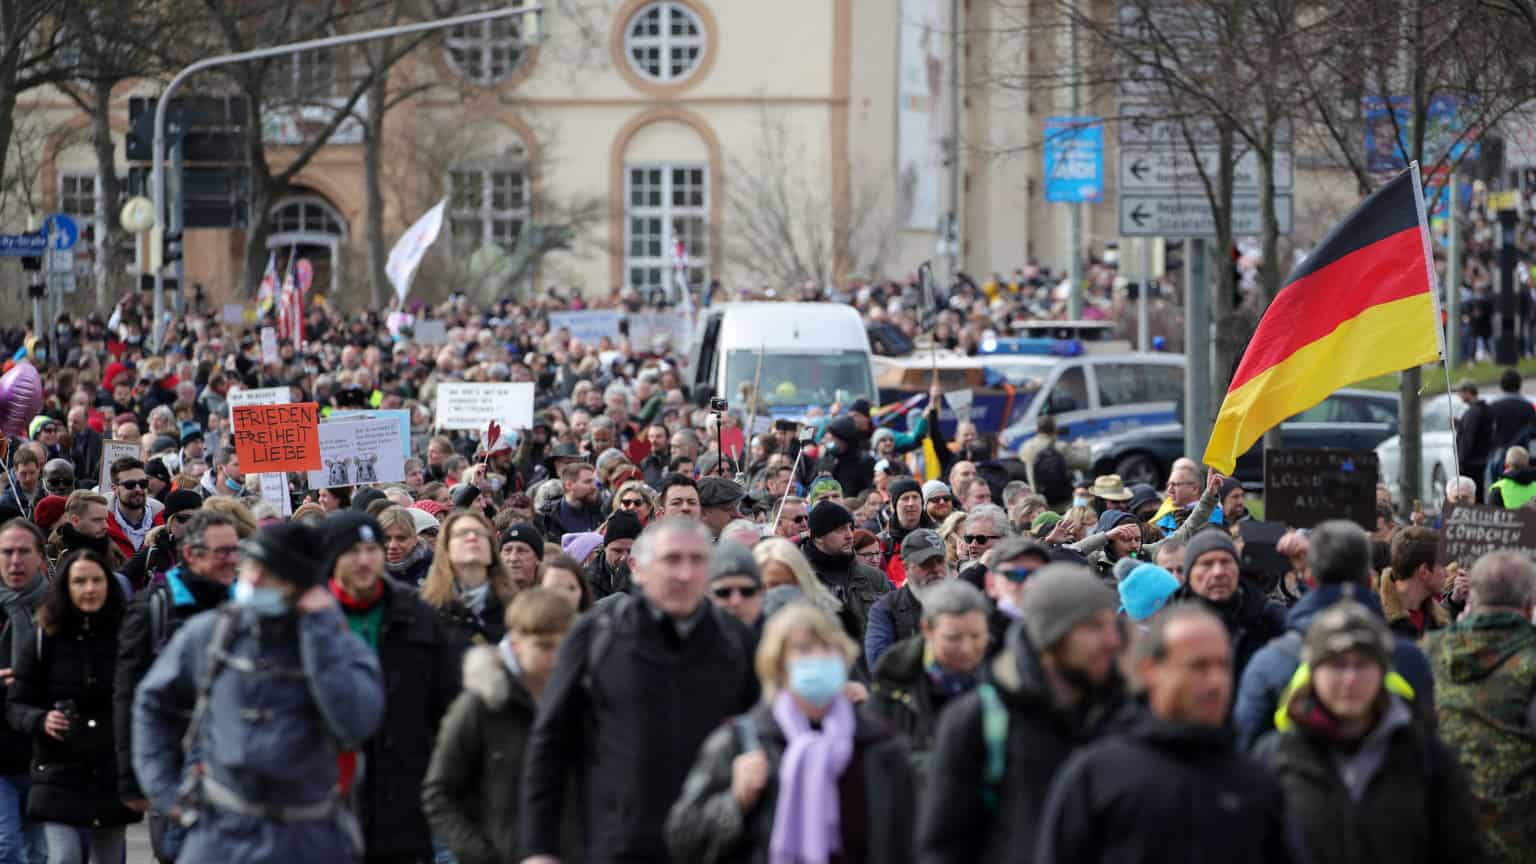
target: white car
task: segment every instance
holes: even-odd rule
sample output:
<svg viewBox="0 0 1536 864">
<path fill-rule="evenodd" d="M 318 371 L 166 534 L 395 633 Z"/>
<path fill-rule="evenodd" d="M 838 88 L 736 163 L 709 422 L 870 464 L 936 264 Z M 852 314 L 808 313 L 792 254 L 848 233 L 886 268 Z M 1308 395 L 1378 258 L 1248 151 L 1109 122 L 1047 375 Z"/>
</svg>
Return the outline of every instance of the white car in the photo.
<svg viewBox="0 0 1536 864">
<path fill-rule="evenodd" d="M 1438 514 L 1445 500 L 1445 491 L 1449 482 L 1459 474 L 1448 415 L 1452 408 L 1444 396 L 1425 397 L 1421 430 L 1421 471 L 1420 488 L 1424 513 L 1431 515 Z M 1379 461 L 1379 481 L 1388 484 L 1395 506 L 1400 506 L 1399 493 L 1400 436 L 1392 436 L 1375 448 Z M 1458 398 L 1454 403 L 1454 416 L 1460 417 L 1466 407 Z"/>
</svg>

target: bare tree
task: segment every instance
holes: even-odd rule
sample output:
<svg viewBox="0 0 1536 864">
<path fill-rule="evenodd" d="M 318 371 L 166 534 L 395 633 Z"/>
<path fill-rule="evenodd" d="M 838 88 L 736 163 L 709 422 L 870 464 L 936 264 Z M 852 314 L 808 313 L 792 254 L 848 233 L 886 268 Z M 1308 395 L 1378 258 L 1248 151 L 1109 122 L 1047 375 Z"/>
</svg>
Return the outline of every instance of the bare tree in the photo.
<svg viewBox="0 0 1536 864">
<path fill-rule="evenodd" d="M 888 251 L 896 220 L 878 182 L 851 183 L 847 204 L 838 201 L 826 180 L 826 166 L 811 158 L 802 143 L 790 133 L 783 118 L 764 109 L 760 116 L 754 151 L 749 157 L 731 153 L 726 161 L 732 178 L 727 188 L 726 221 L 731 227 L 724 250 L 731 265 L 741 273 L 784 290 L 809 281 L 823 287 L 850 275 L 877 276 Z"/>
</svg>

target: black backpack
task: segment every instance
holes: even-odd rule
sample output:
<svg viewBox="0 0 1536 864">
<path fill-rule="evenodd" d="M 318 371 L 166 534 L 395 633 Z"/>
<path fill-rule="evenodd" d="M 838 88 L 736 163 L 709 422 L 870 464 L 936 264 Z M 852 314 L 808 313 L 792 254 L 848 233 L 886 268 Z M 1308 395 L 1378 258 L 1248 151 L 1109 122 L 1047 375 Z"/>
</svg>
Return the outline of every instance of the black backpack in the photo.
<svg viewBox="0 0 1536 864">
<path fill-rule="evenodd" d="M 1073 488 L 1066 462 L 1060 451 L 1053 443 L 1040 451 L 1034 458 L 1032 468 L 1034 479 L 1034 491 L 1045 497 L 1048 503 L 1055 504 L 1070 500 L 1073 494 Z"/>
</svg>

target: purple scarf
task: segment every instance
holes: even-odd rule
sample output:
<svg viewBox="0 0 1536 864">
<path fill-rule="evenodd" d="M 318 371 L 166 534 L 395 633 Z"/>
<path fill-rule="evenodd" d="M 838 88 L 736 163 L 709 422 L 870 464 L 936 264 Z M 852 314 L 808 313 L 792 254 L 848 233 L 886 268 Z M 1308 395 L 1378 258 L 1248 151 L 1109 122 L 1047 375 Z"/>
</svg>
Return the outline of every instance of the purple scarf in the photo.
<svg viewBox="0 0 1536 864">
<path fill-rule="evenodd" d="M 826 864 L 831 854 L 841 850 L 838 780 L 852 758 L 856 718 L 852 705 L 842 696 L 837 697 L 817 731 L 787 690 L 781 690 L 773 702 L 773 715 L 788 742 L 781 761 L 778 793 L 771 839 L 769 861 L 773 864 Z"/>
</svg>

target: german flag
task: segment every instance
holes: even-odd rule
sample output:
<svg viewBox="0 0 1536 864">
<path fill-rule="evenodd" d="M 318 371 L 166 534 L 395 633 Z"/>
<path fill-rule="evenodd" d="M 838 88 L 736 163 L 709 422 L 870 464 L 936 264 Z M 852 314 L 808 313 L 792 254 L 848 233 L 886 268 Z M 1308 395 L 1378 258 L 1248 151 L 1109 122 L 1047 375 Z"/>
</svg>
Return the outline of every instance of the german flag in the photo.
<svg viewBox="0 0 1536 864">
<path fill-rule="evenodd" d="M 1216 419 L 1204 458 L 1205 463 L 1224 474 L 1231 472 L 1238 457 L 1267 431 L 1287 418 L 1316 405 L 1336 389 L 1376 376 L 1433 362 L 1440 357 L 1437 304 L 1432 287 L 1428 231 L 1415 166 L 1374 191 L 1355 211 L 1337 225 L 1297 268 L 1266 311 L 1244 353 Z"/>
</svg>

